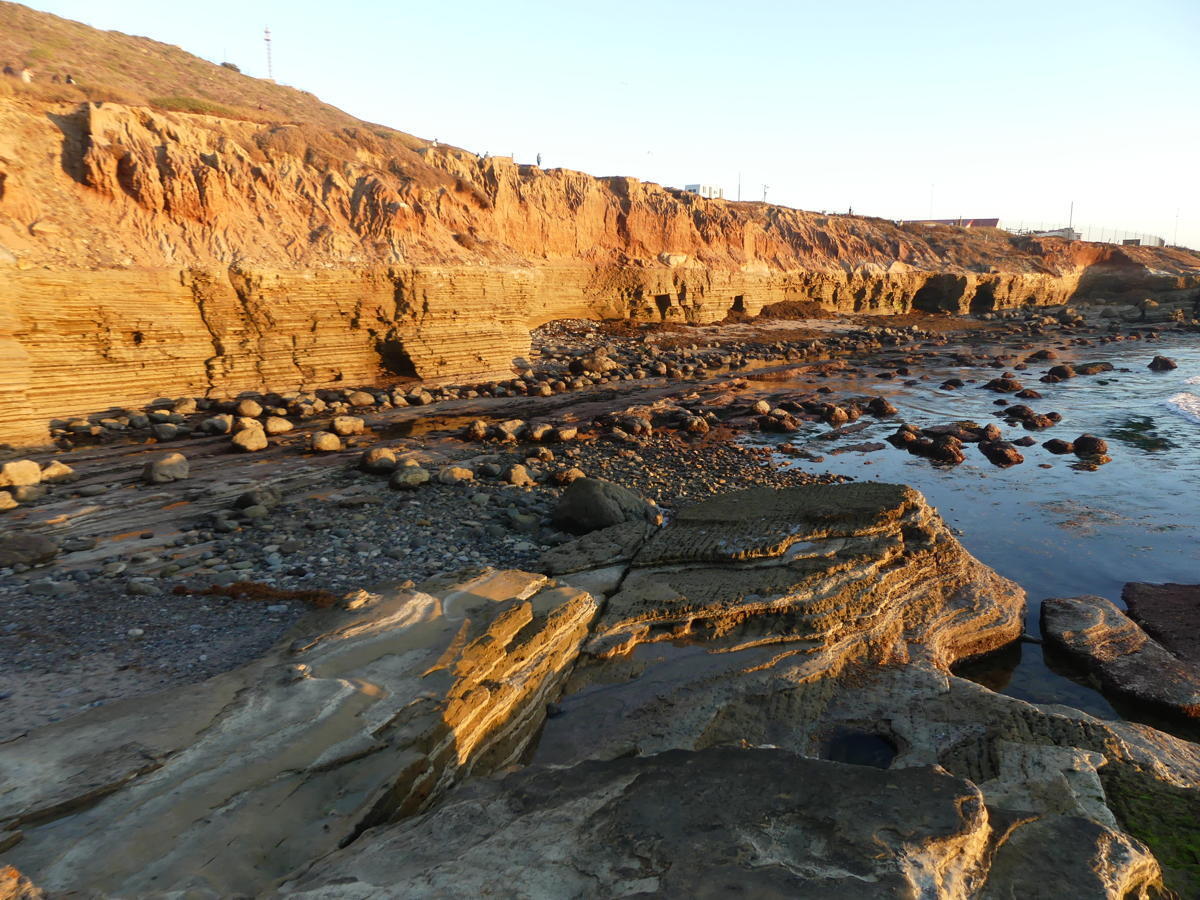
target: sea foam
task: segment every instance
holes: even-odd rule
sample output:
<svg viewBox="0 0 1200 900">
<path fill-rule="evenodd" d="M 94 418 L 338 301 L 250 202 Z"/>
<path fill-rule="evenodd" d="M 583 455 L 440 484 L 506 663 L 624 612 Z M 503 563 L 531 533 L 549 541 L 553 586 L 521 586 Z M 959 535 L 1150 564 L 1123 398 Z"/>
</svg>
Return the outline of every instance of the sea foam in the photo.
<svg viewBox="0 0 1200 900">
<path fill-rule="evenodd" d="M 1196 424 L 1200 424 L 1200 396 L 1186 392 L 1182 392 L 1169 397 L 1163 404 L 1173 412 Z"/>
<path fill-rule="evenodd" d="M 1200 375 L 1196 375 L 1186 379 L 1185 383 L 1190 384 L 1200 384 Z"/>
</svg>

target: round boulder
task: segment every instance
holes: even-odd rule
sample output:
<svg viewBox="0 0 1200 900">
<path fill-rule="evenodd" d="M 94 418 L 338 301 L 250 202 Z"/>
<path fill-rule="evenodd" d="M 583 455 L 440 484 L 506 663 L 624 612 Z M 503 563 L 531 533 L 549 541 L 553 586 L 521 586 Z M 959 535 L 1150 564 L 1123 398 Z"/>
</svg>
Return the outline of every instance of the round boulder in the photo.
<svg viewBox="0 0 1200 900">
<path fill-rule="evenodd" d="M 471 469 L 460 466 L 446 466 L 439 470 L 437 479 L 440 483 L 451 485 L 473 481 L 474 477 L 474 473 Z"/>
<path fill-rule="evenodd" d="M 532 476 L 526 466 L 519 464 L 514 464 L 508 468 L 503 477 L 503 480 L 512 485 L 524 487 L 534 486 L 537 482 Z"/>
<path fill-rule="evenodd" d="M 71 467 L 55 459 L 42 468 L 41 477 L 42 483 L 63 483 L 72 482 L 78 480 L 79 476 Z"/>
<path fill-rule="evenodd" d="M 185 456 L 181 453 L 176 452 L 161 455 L 156 459 L 150 461 L 145 464 L 142 471 L 142 480 L 149 484 L 162 484 L 187 479 L 189 475 L 189 465 Z"/>
<path fill-rule="evenodd" d="M 1073 443 L 1073 447 L 1075 454 L 1082 457 L 1095 456 L 1101 456 L 1107 454 L 1108 450 L 1107 442 L 1104 439 L 1088 434 L 1078 436 Z"/>
<path fill-rule="evenodd" d="M 553 521 L 556 527 L 575 534 L 586 533 L 628 521 L 648 521 L 656 523 L 661 521 L 661 512 L 638 494 L 624 487 L 604 480 L 584 477 L 572 481 L 565 491 L 553 513 Z"/>
<path fill-rule="evenodd" d="M 1014 445 L 1007 441 L 999 440 L 997 441 L 981 441 L 978 446 L 980 450 L 991 463 L 999 467 L 1005 468 L 1022 463 L 1024 458 Z"/>
<path fill-rule="evenodd" d="M 236 433 L 230 440 L 235 449 L 245 452 L 253 452 L 265 449 L 268 445 L 268 440 L 265 432 L 260 428 L 248 428 Z"/>
<path fill-rule="evenodd" d="M 336 416 L 331 423 L 331 431 L 338 436 L 348 436 L 362 434 L 365 428 L 365 424 L 362 418 L 351 416 Z"/>
<path fill-rule="evenodd" d="M 1156 355 L 1149 364 L 1148 368 L 1153 371 L 1168 371 L 1176 369 L 1178 366 L 1175 360 L 1161 355 Z"/>
<path fill-rule="evenodd" d="M 29 533 L 10 533 L 0 535 L 0 567 L 8 567 L 20 564 L 31 565 L 48 562 L 58 554 L 59 548 L 56 542 L 44 535 Z"/>
<path fill-rule="evenodd" d="M 360 458 L 359 467 L 362 471 L 374 474 L 388 474 L 396 468 L 397 462 L 395 452 L 389 447 L 376 447 L 365 450 Z"/>
<path fill-rule="evenodd" d="M 389 480 L 389 488 L 400 490 L 413 490 L 431 481 L 431 475 L 429 471 L 419 466 L 413 465 L 399 466 L 392 474 Z"/>
<path fill-rule="evenodd" d="M 336 452 L 342 450 L 342 443 L 339 436 L 331 432 L 320 431 L 312 434 L 311 439 L 311 449 L 318 452 Z"/>
</svg>

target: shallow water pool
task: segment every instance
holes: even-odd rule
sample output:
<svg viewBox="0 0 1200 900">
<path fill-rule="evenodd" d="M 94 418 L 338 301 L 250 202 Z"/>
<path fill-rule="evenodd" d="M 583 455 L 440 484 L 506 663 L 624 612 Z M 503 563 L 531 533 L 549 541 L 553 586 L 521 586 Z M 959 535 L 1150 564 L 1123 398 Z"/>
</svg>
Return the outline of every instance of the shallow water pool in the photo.
<svg viewBox="0 0 1200 900">
<path fill-rule="evenodd" d="M 872 377 L 877 368 L 865 366 L 865 375 L 823 378 L 804 377 L 770 385 L 770 395 L 780 400 L 789 392 L 802 396 L 823 385 L 832 389 L 829 400 L 859 395 L 884 395 L 899 409 L 898 416 L 870 424 L 866 430 L 834 442 L 818 441 L 805 449 L 825 456 L 820 463 L 780 455 L 781 461 L 815 472 L 830 472 L 858 479 L 905 483 L 923 492 L 971 553 L 1028 591 L 1026 634 L 1038 637 L 1040 601 L 1045 597 L 1096 594 L 1117 602 L 1126 581 L 1200 583 L 1200 415 L 1200 337 L 1180 334 L 1167 340 L 1057 349 L 1057 360 L 1033 362 L 1015 377 L 1044 396 L 1039 400 L 1022 400 L 980 388 L 1001 370 L 933 364 L 913 373 L 928 378 L 914 385 Z M 1005 693 L 1035 702 L 1063 703 L 1109 718 L 1120 713 L 1065 664 L 1046 656 L 1040 644 L 1024 642 L 1000 655 L 962 667 L 961 673 Z M 944 469 L 888 445 L 881 451 L 833 453 L 841 446 L 883 440 L 903 421 L 925 427 L 959 420 L 999 424 L 1009 441 L 1030 434 L 1039 444 L 1021 450 L 1026 462 L 1007 469 L 995 468 L 971 443 L 965 446 L 966 462 Z M 1106 438 L 1111 462 L 1089 471 L 1074 455 L 1054 456 L 1039 445 L 1054 436 L 1069 441 L 1086 432 Z M 1053 428 L 1030 432 L 999 419 L 998 397 L 1007 405 L 1027 404 L 1040 413 L 1059 411 L 1064 419 Z M 1058 362 L 1110 361 L 1116 369 L 1096 376 L 1080 376 L 1051 386 L 1037 379 Z M 756 444 L 804 443 L 829 430 L 828 425 L 808 423 L 794 435 L 755 434 L 746 441 Z M 1146 367 L 1156 353 L 1174 358 L 1180 367 L 1169 372 L 1152 372 Z M 940 383 L 955 376 L 969 383 L 958 390 L 940 389 Z M 1120 709 L 1128 717 L 1138 717 L 1137 710 Z"/>
</svg>

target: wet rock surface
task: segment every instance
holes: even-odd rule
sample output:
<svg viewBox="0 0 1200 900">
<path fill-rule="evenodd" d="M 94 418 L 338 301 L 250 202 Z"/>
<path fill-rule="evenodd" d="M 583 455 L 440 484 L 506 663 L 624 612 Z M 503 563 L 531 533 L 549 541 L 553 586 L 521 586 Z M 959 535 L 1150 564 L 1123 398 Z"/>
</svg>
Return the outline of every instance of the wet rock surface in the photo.
<svg viewBox="0 0 1200 900">
<path fill-rule="evenodd" d="M 1200 584 L 1158 584 L 1128 583 L 1122 589 L 1122 599 L 1127 606 L 1128 615 L 1152 637 L 1182 661 L 1194 665 L 1200 665 Z"/>
<path fill-rule="evenodd" d="M 1046 639 L 1078 661 L 1099 679 L 1105 689 L 1164 712 L 1194 719 L 1200 718 L 1200 666 L 1178 658 L 1151 637 L 1112 602 L 1100 597 L 1048 598 L 1042 605 L 1042 628 Z"/>
</svg>

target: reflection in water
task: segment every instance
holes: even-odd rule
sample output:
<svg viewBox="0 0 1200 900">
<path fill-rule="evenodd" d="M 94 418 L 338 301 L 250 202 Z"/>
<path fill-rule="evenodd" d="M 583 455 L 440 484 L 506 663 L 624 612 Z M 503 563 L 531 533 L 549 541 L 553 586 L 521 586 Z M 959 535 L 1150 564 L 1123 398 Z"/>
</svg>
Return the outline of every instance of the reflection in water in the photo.
<svg viewBox="0 0 1200 900">
<path fill-rule="evenodd" d="M 820 441 L 806 448 L 825 457 L 818 463 L 780 456 L 785 464 L 867 480 L 906 483 L 922 492 L 973 555 L 1028 591 L 1026 633 L 1038 636 L 1040 601 L 1046 597 L 1096 594 L 1121 604 L 1121 586 L 1130 581 L 1195 583 L 1200 569 L 1200 523 L 1194 501 L 1200 494 L 1200 426 L 1163 403 L 1200 373 L 1200 343 L 1193 335 L 1175 335 L 1151 347 L 1129 342 L 1085 349 L 1059 348 L 1059 362 L 1108 361 L 1116 368 L 1102 379 L 1082 376 L 1055 384 L 1038 383 L 1043 364 L 1034 363 L 1017 377 L 1027 386 L 1036 385 L 1043 398 L 1023 401 L 1039 413 L 1060 412 L 1061 423 L 1034 433 L 1006 424 L 995 394 L 978 388 L 993 376 L 991 370 L 930 364 L 926 380 L 905 382 L 840 376 L 816 381 L 806 376 L 767 388 L 774 395 L 789 389 L 807 395 L 819 384 L 833 389 L 833 396 L 884 395 L 900 412 L 890 421 L 863 420 L 869 427 L 843 442 Z M 1022 448 L 1025 463 L 1004 469 L 992 466 L 975 446 L 967 444 L 962 465 L 940 468 L 892 447 L 874 453 L 837 453 L 840 444 L 883 440 L 903 420 L 923 427 L 963 420 L 997 422 L 1010 440 L 1030 433 L 1039 444 L 1053 437 L 1071 441 L 1084 432 L 1107 438 L 1112 461 L 1093 470 L 1073 468 L 1076 456 L 1055 456 L 1038 445 Z M 1034 702 L 1063 703 L 1111 718 L 1119 712 L 1077 675 L 1065 675 L 1050 667 L 1037 644 L 1009 649 L 1004 656 L 963 667 L 963 674 L 1010 695 Z M 750 435 L 747 442 L 772 445 L 787 442 L 801 445 L 830 429 L 819 423 L 807 423 L 798 435 Z M 1167 373 L 1151 373 L 1146 366 L 1156 352 L 1176 358 L 1180 369 Z M 956 390 L 937 387 L 953 377 L 966 383 Z"/>
<path fill-rule="evenodd" d="M 980 684 L 996 692 L 1004 692 L 1009 685 L 1014 672 L 1020 663 L 1023 651 L 1023 642 L 1019 641 L 997 651 L 960 664 L 953 669 L 955 674 Z"/>
<path fill-rule="evenodd" d="M 1176 444 L 1159 434 L 1155 426 L 1153 417 L 1148 416 L 1134 416 L 1114 425 L 1109 433 L 1114 439 L 1128 446 L 1151 452 L 1166 450 L 1176 448 Z"/>
<path fill-rule="evenodd" d="M 824 744 L 821 751 L 821 758 L 833 761 L 885 769 L 889 767 L 899 751 L 894 742 L 886 736 L 868 732 L 844 728 L 839 728 Z"/>
</svg>

